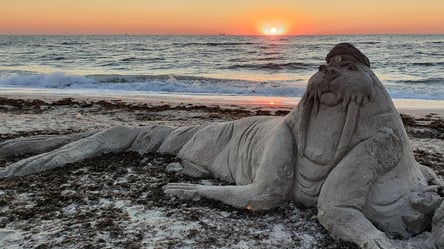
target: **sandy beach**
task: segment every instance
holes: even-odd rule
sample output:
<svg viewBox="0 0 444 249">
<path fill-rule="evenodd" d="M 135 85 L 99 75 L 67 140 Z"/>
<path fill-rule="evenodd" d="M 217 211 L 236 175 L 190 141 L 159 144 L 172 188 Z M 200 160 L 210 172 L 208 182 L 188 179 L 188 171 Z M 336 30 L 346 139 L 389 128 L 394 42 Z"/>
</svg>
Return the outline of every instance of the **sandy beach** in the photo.
<svg viewBox="0 0 444 249">
<path fill-rule="evenodd" d="M 160 187 L 169 182 L 188 182 L 204 184 L 227 184 L 214 179 L 199 180 L 165 173 L 164 167 L 178 158 L 157 154 L 118 153 L 105 155 L 74 164 L 67 167 L 36 175 L 0 181 L 0 248 L 7 248 L 308 248 L 357 248 L 353 245 L 334 241 L 318 223 L 315 209 L 306 209 L 298 207 L 293 203 L 265 212 L 254 212 L 236 209 L 214 201 L 205 200 L 198 202 L 186 201 L 164 195 Z M 244 99 L 225 97 L 209 99 L 205 96 L 167 96 L 159 95 L 146 97 L 92 96 L 86 97 L 45 94 L 13 94 L 3 93 L 0 97 L 0 142 L 8 139 L 38 135 L 55 135 L 81 132 L 91 129 L 103 129 L 117 125 L 142 126 L 152 124 L 162 124 L 176 127 L 228 121 L 255 115 L 284 116 L 296 105 L 298 100 L 287 98 L 265 98 L 253 97 Z M 433 168 L 438 175 L 444 177 L 444 105 L 441 101 L 395 100 L 395 104 L 400 112 L 417 161 Z M 0 158 L 0 168 L 5 167 L 21 158 Z"/>
</svg>

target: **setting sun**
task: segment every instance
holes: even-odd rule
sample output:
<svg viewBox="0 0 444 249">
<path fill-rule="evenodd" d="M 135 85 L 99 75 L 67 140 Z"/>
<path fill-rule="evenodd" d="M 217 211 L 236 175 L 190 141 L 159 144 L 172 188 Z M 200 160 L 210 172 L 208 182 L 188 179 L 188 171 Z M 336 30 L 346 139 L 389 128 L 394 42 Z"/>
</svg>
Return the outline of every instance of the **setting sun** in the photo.
<svg viewBox="0 0 444 249">
<path fill-rule="evenodd" d="M 262 24 L 261 32 L 265 35 L 283 35 L 286 31 L 286 30 L 282 24 L 264 24 L 263 26 Z"/>
</svg>

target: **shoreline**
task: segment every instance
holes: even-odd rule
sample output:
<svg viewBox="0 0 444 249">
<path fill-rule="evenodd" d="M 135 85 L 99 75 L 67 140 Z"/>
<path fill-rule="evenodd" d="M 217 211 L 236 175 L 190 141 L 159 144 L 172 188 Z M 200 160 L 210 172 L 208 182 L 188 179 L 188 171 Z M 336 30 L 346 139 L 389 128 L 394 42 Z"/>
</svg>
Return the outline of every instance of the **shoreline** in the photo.
<svg viewBox="0 0 444 249">
<path fill-rule="evenodd" d="M 59 101 L 63 99 L 70 98 L 81 101 L 95 102 L 100 101 L 121 102 L 135 104 L 139 103 L 155 105 L 161 105 L 165 104 L 174 106 L 186 104 L 210 106 L 218 106 L 222 108 L 243 108 L 252 109 L 275 110 L 282 109 L 287 110 L 292 109 L 297 105 L 301 98 L 297 97 L 261 96 L 245 96 L 223 95 L 191 94 L 153 93 L 142 94 L 139 92 L 134 92 L 132 96 L 130 92 L 123 94 L 113 93 L 93 94 L 81 91 L 74 91 L 38 89 L 17 89 L 5 90 L 0 89 L 0 98 L 31 100 L 36 99 L 48 102 Z M 431 113 L 436 114 L 441 117 L 444 117 L 444 100 L 405 99 L 392 99 L 395 106 L 400 113 L 416 116 L 424 116 Z"/>
</svg>

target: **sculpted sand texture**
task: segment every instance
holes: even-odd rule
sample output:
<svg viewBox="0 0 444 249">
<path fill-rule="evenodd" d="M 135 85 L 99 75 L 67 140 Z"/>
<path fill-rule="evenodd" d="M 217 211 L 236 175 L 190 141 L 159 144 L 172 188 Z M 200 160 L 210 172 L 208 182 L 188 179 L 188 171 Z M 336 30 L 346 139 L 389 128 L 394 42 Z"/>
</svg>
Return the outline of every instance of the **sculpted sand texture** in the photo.
<svg viewBox="0 0 444 249">
<path fill-rule="evenodd" d="M 35 141 L 18 140 L 6 141 L 0 145 L 0 155 L 7 156 L 27 146 L 29 152 L 47 152 L 15 163 L 0 173 L 3 178 L 30 174 L 58 167 L 108 152 L 135 151 L 140 153 L 157 152 L 177 154 L 182 164 L 169 168 L 196 177 L 210 175 L 236 184 L 231 186 L 209 186 L 177 183 L 165 185 L 165 193 L 196 200 L 202 197 L 218 200 L 238 208 L 267 209 L 292 201 L 305 206 L 317 206 L 319 222 L 336 238 L 353 242 L 364 248 L 406 248 L 411 237 L 422 233 L 421 245 L 425 248 L 442 248 L 443 216 L 442 198 L 438 192 L 442 190 L 442 185 L 431 170 L 417 163 L 414 159 L 399 115 L 383 86 L 371 70 L 369 59 L 350 44 L 337 44 L 326 57 L 327 64 L 320 66 L 319 71 L 309 80 L 307 90 L 298 106 L 285 117 L 252 117 L 214 125 L 174 128 L 165 126 L 131 127 L 120 126 L 99 132 L 59 138 L 41 138 L 42 147 Z M 431 233 L 424 231 L 432 226 Z"/>
</svg>

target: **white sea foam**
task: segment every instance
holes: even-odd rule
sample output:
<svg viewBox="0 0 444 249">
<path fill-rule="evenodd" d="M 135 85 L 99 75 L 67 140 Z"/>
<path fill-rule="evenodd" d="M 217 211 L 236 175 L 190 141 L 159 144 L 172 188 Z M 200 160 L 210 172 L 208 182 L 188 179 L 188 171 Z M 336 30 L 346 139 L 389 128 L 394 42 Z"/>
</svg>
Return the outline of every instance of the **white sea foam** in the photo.
<svg viewBox="0 0 444 249">
<path fill-rule="evenodd" d="M 260 82 L 241 80 L 222 79 L 198 77 L 182 76 L 162 75 L 158 76 L 140 75 L 136 76 L 108 75 L 100 75 L 82 76 L 69 74 L 61 72 L 47 74 L 25 75 L 12 74 L 0 76 L 0 87 L 14 87 L 78 89 L 104 90 L 125 91 L 155 92 L 164 93 L 218 94 L 233 95 L 290 96 L 301 96 L 305 90 L 305 84 L 300 83 L 272 82 Z"/>
<path fill-rule="evenodd" d="M 57 73 L 46 74 L 24 75 L 14 74 L 0 75 L 0 86 L 13 86 L 32 87 L 36 88 L 40 87 L 45 88 L 65 88 L 77 86 L 82 87 L 95 85 L 95 81 L 86 77 L 69 74 L 62 72 L 55 72 Z"/>
<path fill-rule="evenodd" d="M 301 97 L 306 89 L 306 83 L 301 80 L 289 81 L 282 80 L 268 81 L 254 81 L 234 79 L 225 79 L 202 77 L 166 75 L 76 75 L 63 72 L 58 72 L 47 74 L 0 74 L 0 87 L 29 88 L 83 90 L 100 93 L 106 92 L 112 94 L 121 94 L 138 92 L 142 94 L 147 93 L 158 93 L 224 95 L 263 96 L 296 97 Z M 438 100 L 444 99 L 444 90 L 442 84 L 430 84 L 426 86 L 423 84 L 397 84 L 392 81 L 387 81 L 386 87 L 392 98 L 401 99 L 415 99 Z"/>
</svg>

